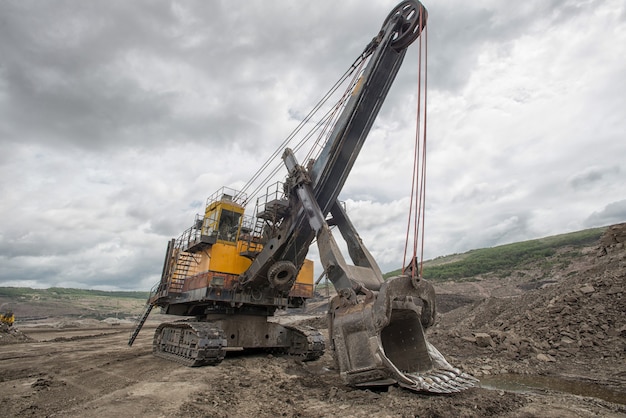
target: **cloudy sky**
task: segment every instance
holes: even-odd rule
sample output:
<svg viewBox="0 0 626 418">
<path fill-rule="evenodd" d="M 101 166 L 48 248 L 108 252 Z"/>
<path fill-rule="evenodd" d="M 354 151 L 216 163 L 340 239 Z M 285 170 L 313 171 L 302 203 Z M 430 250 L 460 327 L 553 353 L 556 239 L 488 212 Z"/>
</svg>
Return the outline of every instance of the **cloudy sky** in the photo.
<svg viewBox="0 0 626 418">
<path fill-rule="evenodd" d="M 158 280 L 167 241 L 189 227 L 208 196 L 222 186 L 241 187 L 294 127 L 294 115 L 303 115 L 354 61 L 398 1 L 177 1 L 0 1 L 0 286 L 64 287 L 147 290 Z M 428 162 L 425 258 L 626 221 L 626 9 L 622 0 L 530 0 L 526 2 L 433 0 L 425 4 L 429 11 Z M 413 46 L 340 197 L 364 240 L 386 272 L 401 265 L 412 161 L 408 159 L 413 141 L 418 49 Z"/>
</svg>

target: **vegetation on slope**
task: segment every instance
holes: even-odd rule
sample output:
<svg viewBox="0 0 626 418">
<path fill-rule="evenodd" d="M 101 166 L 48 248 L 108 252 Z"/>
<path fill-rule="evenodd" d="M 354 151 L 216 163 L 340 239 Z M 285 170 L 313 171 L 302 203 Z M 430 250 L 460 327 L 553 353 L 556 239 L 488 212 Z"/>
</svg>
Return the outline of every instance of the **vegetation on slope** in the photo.
<svg viewBox="0 0 626 418">
<path fill-rule="evenodd" d="M 424 262 L 424 278 L 441 281 L 468 278 L 487 273 L 496 273 L 505 275 L 525 263 L 543 260 L 553 255 L 561 248 L 570 247 L 575 249 L 595 244 L 607 227 L 601 227 L 527 241 L 488 248 L 472 250 L 462 254 L 455 254 L 439 257 Z M 61 288 L 36 289 L 17 287 L 0 287 L 0 297 L 15 299 L 29 299 L 33 298 L 51 300 L 89 298 L 99 297 L 136 299 L 144 301 L 149 297 L 149 292 L 129 291 L 109 291 Z M 385 278 L 400 274 L 401 268 L 385 274 Z"/>
<path fill-rule="evenodd" d="M 556 253 L 558 249 L 566 247 L 579 248 L 594 244 L 600 237 L 607 227 L 602 227 L 527 241 L 488 248 L 473 250 L 463 254 L 455 254 L 424 262 L 423 275 L 427 279 L 440 281 L 461 279 L 488 273 L 502 273 L 507 274 L 525 263 L 543 260 Z M 400 274 L 401 269 L 386 274 L 385 278 Z"/>
<path fill-rule="evenodd" d="M 12 298 L 29 297 L 27 298 L 37 297 L 44 299 L 68 299 L 90 297 L 100 296 L 102 297 L 123 298 L 140 299 L 144 301 L 148 298 L 149 292 L 131 291 L 107 291 L 83 289 L 61 288 L 35 289 L 23 287 L 0 287 L 0 296 Z"/>
<path fill-rule="evenodd" d="M 142 310 L 148 297 L 148 292 L 109 291 L 63 288 L 36 289 L 21 287 L 0 287 L 0 306 L 13 311 L 19 322 L 50 317 L 61 317 L 83 319 L 90 318 L 100 320 L 111 317 L 122 319 L 129 316 L 137 316 Z"/>
</svg>

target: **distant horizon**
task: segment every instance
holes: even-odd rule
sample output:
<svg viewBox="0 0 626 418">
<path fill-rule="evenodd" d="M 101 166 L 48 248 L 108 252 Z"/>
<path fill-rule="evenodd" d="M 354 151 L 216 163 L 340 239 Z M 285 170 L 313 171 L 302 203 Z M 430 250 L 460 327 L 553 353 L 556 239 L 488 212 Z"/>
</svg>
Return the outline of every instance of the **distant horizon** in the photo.
<svg viewBox="0 0 626 418">
<path fill-rule="evenodd" d="M 291 0 L 251 1 L 244 7 L 226 7 L 218 3 L 88 2 L 70 0 L 63 2 L 0 2 L 2 67 L 0 74 L 0 193 L 0 285 L 108 289 L 149 288 L 159 280 L 168 239 L 179 236 L 203 210 L 206 197 L 223 186 L 240 189 L 370 43 L 399 0 L 377 0 L 368 2 L 319 0 L 295 5 Z M 448 0 L 423 2 L 429 14 L 422 49 L 428 51 L 427 104 L 427 158 L 424 258 L 428 258 L 626 221 L 626 117 L 625 4 L 620 0 L 596 2 L 474 2 Z M 406 57 L 339 197 L 365 245 L 384 272 L 402 263 L 410 200 L 416 120 L 419 46 L 417 42 L 408 47 Z M 318 250 L 314 245 L 309 253 L 319 272 Z M 282 165 L 273 180 L 283 180 L 287 172 Z"/>
<path fill-rule="evenodd" d="M 606 229 L 614 225 L 618 225 L 622 223 L 612 224 L 599 227 L 587 228 L 577 231 L 573 231 L 526 240 L 489 247 L 476 248 L 468 250 L 462 253 L 454 253 L 436 257 L 437 258 L 424 260 L 425 265 L 430 261 L 434 261 L 443 258 L 466 254 L 477 250 L 494 248 L 517 244 L 526 242 L 539 240 L 584 232 L 584 231 L 599 230 Z M 70 290 L 79 290 L 94 291 L 110 293 L 150 293 L 150 289 L 146 290 L 123 290 L 119 289 L 115 290 L 110 290 L 91 288 L 77 288 L 53 286 L 48 287 L 36 288 L 25 286 L 12 286 L 0 285 L 0 289 L 7 288 L 41 290 L 59 289 Z M 382 274 L 388 275 L 398 270 L 402 270 L 402 266 Z M 151 288 L 158 283 L 156 281 Z"/>
</svg>

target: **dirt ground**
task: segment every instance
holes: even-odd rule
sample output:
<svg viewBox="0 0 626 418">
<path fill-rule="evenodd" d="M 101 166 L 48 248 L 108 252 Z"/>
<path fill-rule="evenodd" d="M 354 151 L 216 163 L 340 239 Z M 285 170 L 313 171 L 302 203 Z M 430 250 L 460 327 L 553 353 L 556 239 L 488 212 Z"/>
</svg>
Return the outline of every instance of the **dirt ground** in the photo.
<svg viewBox="0 0 626 418">
<path fill-rule="evenodd" d="M 131 328 L 28 329 L 29 336 L 39 342 L 21 342 L 0 347 L 0 408 L 4 416 L 125 417 L 151 416 L 156 417 L 329 417 L 333 416 L 368 417 L 448 417 L 452 416 L 555 417 L 626 416 L 626 406 L 592 397 L 576 396 L 550 391 L 529 391 L 524 393 L 478 388 L 452 395 L 430 396 L 417 394 L 393 387 L 384 393 L 345 387 L 335 371 L 332 356 L 328 353 L 317 361 L 305 363 L 291 357 L 278 357 L 261 353 L 253 355 L 230 355 L 217 367 L 189 368 L 151 356 L 151 326 L 143 330 L 132 349 L 125 345 Z"/>
<path fill-rule="evenodd" d="M 112 417 L 124 416 L 245 417 L 327 417 L 341 415 L 359 417 L 414 417 L 486 416 L 521 417 L 544 416 L 553 417 L 626 416 L 626 406 L 600 400 L 596 398 L 576 396 L 547 391 L 522 393 L 476 388 L 456 395 L 430 396 L 417 394 L 393 387 L 385 392 L 352 389 L 344 385 L 334 369 L 332 357 L 328 352 L 318 361 L 305 363 L 293 358 L 265 354 L 243 355 L 229 355 L 218 367 L 188 368 L 151 356 L 151 326 L 142 332 L 132 348 L 125 346 L 130 328 L 103 327 L 99 328 L 51 329 L 28 329 L 29 336 L 39 342 L 24 342 L 3 346 L 0 355 L 0 408 L 5 416 L 50 416 L 77 417 L 89 416 Z"/>
<path fill-rule="evenodd" d="M 329 351 L 317 361 L 303 363 L 297 359 L 260 353 L 249 355 L 230 353 L 218 367 L 189 368 L 151 356 L 152 333 L 159 318 L 148 322 L 131 348 L 126 345 L 131 328 L 128 324 L 114 325 L 102 321 L 62 322 L 47 325 L 17 324 L 18 331 L 0 341 L 0 409 L 2 416 L 124 417 L 335 417 L 626 417 L 626 300 L 624 282 L 626 275 L 626 252 L 622 238 L 611 241 L 610 236 L 596 246 L 582 250 L 577 258 L 549 272 L 531 267 L 506 278 L 486 277 L 470 282 L 437 285 L 441 306 L 447 307 L 427 335 L 451 363 L 481 379 L 481 386 L 458 394 L 438 396 L 418 394 L 394 387 L 379 392 L 347 388 L 339 378 Z M 321 301 L 308 317 L 302 315 L 280 318 L 285 321 L 296 320 L 318 325 L 325 332 L 325 319 L 320 313 Z"/>
</svg>

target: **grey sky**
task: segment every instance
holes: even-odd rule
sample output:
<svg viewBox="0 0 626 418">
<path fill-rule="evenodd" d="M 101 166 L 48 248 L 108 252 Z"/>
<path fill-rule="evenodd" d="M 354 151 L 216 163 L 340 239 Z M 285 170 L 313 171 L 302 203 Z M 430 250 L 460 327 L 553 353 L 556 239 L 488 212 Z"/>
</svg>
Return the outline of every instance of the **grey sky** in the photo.
<svg viewBox="0 0 626 418">
<path fill-rule="evenodd" d="M 241 187 L 294 126 L 293 116 L 305 113 L 350 65 L 373 36 L 397 1 L 248 1 L 243 4 L 221 1 L 172 2 L 0 1 L 0 265 L 0 286 L 52 286 L 148 290 L 158 279 L 167 240 L 187 228 L 210 194 L 223 185 Z M 429 10 L 428 171 L 425 256 L 429 258 L 471 249 L 626 221 L 626 59 L 626 14 L 624 1 L 528 1 L 524 2 L 437 0 L 424 3 Z M 412 161 L 406 158 L 413 140 L 417 63 L 416 47 L 411 49 L 341 197 L 361 235 L 385 271 L 401 264 Z"/>
</svg>

